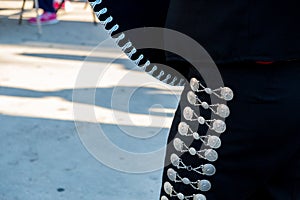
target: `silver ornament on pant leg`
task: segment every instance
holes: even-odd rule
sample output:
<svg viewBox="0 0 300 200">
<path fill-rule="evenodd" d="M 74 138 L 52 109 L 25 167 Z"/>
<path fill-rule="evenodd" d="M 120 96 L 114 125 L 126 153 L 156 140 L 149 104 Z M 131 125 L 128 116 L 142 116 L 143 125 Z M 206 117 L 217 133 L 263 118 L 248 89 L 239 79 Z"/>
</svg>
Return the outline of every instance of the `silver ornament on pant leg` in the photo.
<svg viewBox="0 0 300 200">
<path fill-rule="evenodd" d="M 216 120 L 213 122 L 212 129 L 218 133 L 223 133 L 226 129 L 226 125 L 224 121 L 220 120 Z"/>
<path fill-rule="evenodd" d="M 191 91 L 190 90 L 187 94 L 187 98 L 189 103 L 193 105 L 197 104 L 197 98 L 196 94 L 195 94 Z"/>
<path fill-rule="evenodd" d="M 177 196 L 178 199 L 180 200 L 184 200 L 185 198 L 185 197 L 182 193 L 178 193 Z"/>
<path fill-rule="evenodd" d="M 195 140 L 199 140 L 200 139 L 200 135 L 196 132 L 193 133 L 193 137 Z"/>
<path fill-rule="evenodd" d="M 233 92 L 230 88 L 226 87 L 222 87 L 224 88 L 221 88 L 221 93 L 220 91 L 221 95 L 221 96 L 224 100 L 229 101 L 233 99 Z"/>
<path fill-rule="evenodd" d="M 204 156 L 208 161 L 213 162 L 217 160 L 218 159 L 218 155 L 216 151 L 212 149 L 207 149 L 204 154 Z"/>
<path fill-rule="evenodd" d="M 215 136 L 208 136 L 207 143 L 208 146 L 215 149 L 219 148 L 221 145 L 221 139 L 219 137 Z"/>
<path fill-rule="evenodd" d="M 183 149 L 183 141 L 178 138 L 175 138 L 173 142 L 174 147 L 176 150 L 181 152 Z"/>
<path fill-rule="evenodd" d="M 202 168 L 202 171 L 205 175 L 210 176 L 214 175 L 216 171 L 216 167 L 215 169 L 214 165 L 210 164 L 204 164 Z"/>
<path fill-rule="evenodd" d="M 180 158 L 175 154 L 171 154 L 170 160 L 173 166 L 174 166 L 178 167 L 180 163 Z"/>
<path fill-rule="evenodd" d="M 190 184 L 191 184 L 191 182 L 188 178 L 184 178 L 183 177 L 182 182 L 187 185 Z"/>
<path fill-rule="evenodd" d="M 201 123 L 203 125 L 206 121 L 204 117 L 200 116 L 201 117 L 197 117 L 199 118 L 197 119 L 200 125 Z"/>
<path fill-rule="evenodd" d="M 204 91 L 208 94 L 212 94 L 213 92 L 211 88 L 204 88 Z"/>
<path fill-rule="evenodd" d="M 194 111 L 189 107 L 185 107 L 183 111 L 183 115 L 186 120 L 191 120 L 193 117 Z"/>
<path fill-rule="evenodd" d="M 184 122 L 180 122 L 178 126 L 178 132 L 182 135 L 186 136 L 188 132 L 189 128 L 189 125 L 188 124 Z"/>
<path fill-rule="evenodd" d="M 197 184 L 199 190 L 203 191 L 203 192 L 207 191 L 211 189 L 211 183 L 207 180 L 199 180 Z"/>
<path fill-rule="evenodd" d="M 169 200 L 166 196 L 162 196 L 160 200 Z"/>
<path fill-rule="evenodd" d="M 229 116 L 230 115 L 230 111 L 227 105 L 223 104 L 219 104 L 217 107 L 217 111 L 216 115 L 217 114 L 221 117 L 225 118 Z"/>
<path fill-rule="evenodd" d="M 206 197 L 204 195 L 200 194 L 195 194 L 193 198 L 193 200 L 206 200 Z"/>
<path fill-rule="evenodd" d="M 176 171 L 171 168 L 170 167 L 167 171 L 167 175 L 170 180 L 172 181 L 176 181 L 177 173 Z"/>
<path fill-rule="evenodd" d="M 204 109 L 208 109 L 210 107 L 208 103 L 206 102 L 202 102 L 201 105 Z"/>
<path fill-rule="evenodd" d="M 199 82 L 196 78 L 192 78 L 190 81 L 190 86 L 193 91 L 195 91 L 195 92 L 199 90 Z"/>
<path fill-rule="evenodd" d="M 169 182 L 165 182 L 164 185 L 164 191 L 169 195 L 171 195 L 173 191 L 173 187 Z"/>
<path fill-rule="evenodd" d="M 191 147 L 190 149 L 189 147 L 189 151 L 190 155 L 196 155 L 197 154 L 197 150 L 196 152 L 195 148 Z"/>
</svg>

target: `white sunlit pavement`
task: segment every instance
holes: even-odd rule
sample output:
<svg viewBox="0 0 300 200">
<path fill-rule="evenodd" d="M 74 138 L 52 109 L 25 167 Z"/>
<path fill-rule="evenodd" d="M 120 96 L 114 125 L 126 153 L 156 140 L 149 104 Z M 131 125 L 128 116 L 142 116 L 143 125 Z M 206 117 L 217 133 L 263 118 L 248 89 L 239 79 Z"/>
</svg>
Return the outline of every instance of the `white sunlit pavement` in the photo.
<svg viewBox="0 0 300 200">
<path fill-rule="evenodd" d="M 92 17 L 90 9 L 84 9 L 84 2 L 73 2 L 73 12 L 59 14 L 60 23 L 56 25 L 43 26 L 43 34 L 38 37 L 36 27 L 31 26 L 26 23 L 26 19 L 35 15 L 34 10 L 25 12 L 22 26 L 17 25 L 18 14 L 22 1 L 1 1 L 0 20 L 0 145 L 0 200 L 80 200 L 117 200 L 158 199 L 160 187 L 161 170 L 148 173 L 132 174 L 121 172 L 106 166 L 94 158 L 85 148 L 81 142 L 74 123 L 74 104 L 93 109 L 95 114 L 95 120 L 91 120 L 84 115 L 79 115 L 77 119 L 83 122 L 99 124 L 113 143 L 123 149 L 131 152 L 142 153 L 154 151 L 164 146 L 174 110 L 176 106 L 180 88 L 170 88 L 161 84 L 145 73 L 131 70 L 134 66 L 125 56 L 121 56 L 116 62 L 109 66 L 107 72 L 96 85 L 86 85 L 78 90 L 89 90 L 96 86 L 95 105 L 90 104 L 84 100 L 72 102 L 72 96 L 78 74 L 84 65 L 92 68 L 107 69 L 109 59 L 120 56 L 120 51 L 108 43 L 102 46 L 92 53 L 93 49 L 107 36 L 101 28 L 92 24 Z M 122 99 L 127 92 L 135 91 L 130 99 Z M 120 159 L 125 159 L 117 155 L 110 155 Z M 125 76 L 129 81 L 120 81 Z M 161 165 L 163 165 L 163 155 L 161 155 Z M 129 161 L 131 165 L 140 164 Z M 25 6 L 29 9 L 32 2 Z M 85 127 L 76 127 L 80 129 Z"/>
</svg>

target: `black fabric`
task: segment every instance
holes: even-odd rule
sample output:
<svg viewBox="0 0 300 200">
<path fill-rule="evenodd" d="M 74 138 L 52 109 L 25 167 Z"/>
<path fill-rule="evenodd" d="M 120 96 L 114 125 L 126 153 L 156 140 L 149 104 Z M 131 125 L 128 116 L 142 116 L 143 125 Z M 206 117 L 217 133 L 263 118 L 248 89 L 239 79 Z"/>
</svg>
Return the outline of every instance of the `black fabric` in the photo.
<svg viewBox="0 0 300 200">
<path fill-rule="evenodd" d="M 117 23 L 121 26 L 118 32 L 140 27 L 164 27 L 176 30 L 186 34 L 194 39 L 206 49 L 213 58 L 215 62 L 220 63 L 236 61 L 283 61 L 287 60 L 300 59 L 300 30 L 299 26 L 300 16 L 299 8 L 300 2 L 296 0 L 288 0 L 283 2 L 278 0 L 265 0 L 239 1 L 235 0 L 223 1 L 191 0 L 162 0 L 146 1 L 130 0 L 126 1 L 118 0 L 113 1 L 104 1 L 100 4 L 100 8 L 107 7 L 109 11 L 102 19 L 110 15 L 114 17 L 114 21 L 111 25 Z M 155 59 L 155 50 L 147 51 L 151 59 Z M 178 56 L 169 58 L 179 60 Z M 135 38 L 130 38 L 133 42 Z"/>
<path fill-rule="evenodd" d="M 215 62 L 219 63 L 237 61 L 257 60 L 262 61 L 276 61 L 283 60 L 300 59 L 300 27 L 299 29 L 300 14 L 299 10 L 300 2 L 296 0 L 288 0 L 284 1 L 276 0 L 258 0 L 246 1 L 230 0 L 224 1 L 208 0 L 171 0 L 166 27 L 179 31 L 188 35 L 200 43 L 211 55 Z"/>
<path fill-rule="evenodd" d="M 147 1 L 133 0 L 115 0 L 113 1 L 104 1 L 99 5 L 101 9 L 105 7 L 109 10 L 108 11 L 107 15 L 103 16 L 103 17 L 111 15 L 114 19 L 114 24 L 116 23 L 120 25 L 120 29 L 116 32 L 121 32 L 135 28 L 146 27 L 162 27 L 165 25 L 165 21 L 167 16 L 167 12 L 169 4 L 169 0 L 162 0 L 164 1 L 158 0 Z M 98 10 L 100 8 L 95 8 Z M 129 39 L 134 39 L 133 37 Z"/>
<path fill-rule="evenodd" d="M 53 0 L 40 0 L 38 1 L 39 3 L 39 8 L 40 8 L 44 10 L 44 12 L 48 12 L 55 13 L 55 9 L 53 5 Z"/>
<path fill-rule="evenodd" d="M 104 1 L 94 9 L 98 11 L 104 7 L 108 7 L 108 12 L 99 19 L 104 20 L 109 16 L 113 16 L 113 22 L 107 25 L 107 30 L 117 23 L 121 27 L 115 32 L 116 34 L 131 29 L 145 27 L 164 27 L 176 30 L 190 36 L 206 49 L 216 63 L 220 64 L 225 63 L 245 61 L 278 61 L 295 60 L 300 59 L 300 32 L 298 23 L 300 20 L 300 13 L 298 9 L 300 5 L 299 1 L 293 0 L 288 0 L 283 3 L 279 0 L 251 1 L 238 1 L 232 0 L 226 1 L 182 0 L 162 0 L 146 1 L 130 0 L 126 1 L 118 0 L 113 1 Z M 144 49 L 139 51 L 134 55 L 144 54 L 145 58 L 141 64 L 143 64 L 147 59 L 154 63 L 162 63 L 178 71 L 184 75 L 187 70 L 179 66 L 171 65 L 172 61 L 185 60 L 173 54 L 167 54 L 167 62 L 165 56 L 165 52 L 155 49 Z M 125 41 L 130 40 L 137 47 L 135 38 L 131 36 L 129 32 Z M 168 68 L 163 68 L 164 71 L 168 71 Z"/>
<path fill-rule="evenodd" d="M 110 29 L 113 25 L 118 24 L 120 28 L 114 32 L 115 37 L 120 33 L 128 30 L 136 28 L 149 27 L 164 27 L 167 15 L 167 12 L 169 4 L 169 0 L 154 0 L 150 1 L 132 0 L 116 0 L 112 1 L 103 1 L 98 7 L 96 6 L 95 10 L 98 11 L 105 7 L 109 10 L 105 15 L 102 15 L 100 19 L 103 20 L 109 16 L 113 16 L 113 22 L 107 25 L 107 29 Z M 154 63 L 161 63 L 165 64 L 165 57 L 164 52 L 159 50 L 153 49 L 144 49 L 138 51 L 138 54 L 144 54 L 147 59 Z M 134 46 L 138 46 L 134 37 L 131 36 L 129 31 L 126 35 L 127 37 L 126 41 L 130 40 Z"/>
<path fill-rule="evenodd" d="M 188 195 L 200 193 L 187 185 L 170 181 L 166 175 L 166 170 L 173 167 L 181 177 L 187 177 L 193 181 L 200 179 L 208 179 L 212 184 L 212 189 L 208 192 L 203 192 L 209 200 L 300 200 L 300 194 L 300 121 L 299 117 L 300 109 L 297 104 L 300 100 L 300 94 L 298 90 L 300 83 L 300 62 L 283 62 L 271 65 L 260 65 L 253 63 L 234 63 L 218 66 L 226 86 L 231 87 L 235 95 L 234 99 L 228 103 L 231 112 L 230 116 L 226 119 L 227 129 L 221 136 L 222 144 L 221 148 L 217 150 L 220 159 L 213 163 L 218 171 L 213 177 L 204 176 L 185 170 L 180 170 L 171 165 L 165 166 L 162 184 L 167 181 L 173 184 L 175 191 Z M 191 89 L 187 86 L 182 94 L 180 104 L 177 110 L 169 135 L 165 163 L 170 163 L 170 155 L 177 152 L 173 146 L 172 141 L 175 136 L 185 141 L 190 140 L 186 137 L 180 136 L 177 132 L 178 123 L 183 120 L 180 109 L 190 104 L 186 101 L 186 93 Z M 184 163 L 196 167 L 209 162 L 186 153 L 181 156 Z M 202 142 L 193 142 L 191 146 L 199 149 Z M 198 133 L 205 133 L 205 126 L 199 126 Z M 189 78 L 195 76 L 193 72 L 189 74 Z M 210 114 L 201 112 L 206 118 Z M 174 197 L 168 199 L 172 200 L 179 199 Z M 166 195 L 162 187 L 162 195 Z M 191 122 L 186 122 L 192 126 Z"/>
</svg>

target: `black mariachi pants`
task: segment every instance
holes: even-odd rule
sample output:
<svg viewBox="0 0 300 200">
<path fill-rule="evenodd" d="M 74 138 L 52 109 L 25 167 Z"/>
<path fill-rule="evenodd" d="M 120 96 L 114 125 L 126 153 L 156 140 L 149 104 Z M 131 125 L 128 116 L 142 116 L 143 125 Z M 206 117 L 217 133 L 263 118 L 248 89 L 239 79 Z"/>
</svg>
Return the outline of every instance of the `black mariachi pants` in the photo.
<svg viewBox="0 0 300 200">
<path fill-rule="evenodd" d="M 225 85 L 231 88 L 234 92 L 234 99 L 228 103 L 231 113 L 226 120 L 227 130 L 221 134 L 222 146 L 216 150 L 219 155 L 218 160 L 212 163 L 216 168 L 216 174 L 209 177 L 192 172 L 185 169 L 178 169 L 170 163 L 170 155 L 177 152 L 173 146 L 172 140 L 179 135 L 177 129 L 178 124 L 183 118 L 181 114 L 181 108 L 187 106 L 186 93 L 191 90 L 188 85 L 182 94 L 180 104 L 176 112 L 169 136 L 163 175 L 161 195 L 165 195 L 169 199 L 178 199 L 178 197 L 171 197 L 164 192 L 163 186 L 166 181 L 170 182 L 176 192 L 188 195 L 200 193 L 205 195 L 208 200 L 300 200 L 300 85 L 300 61 L 292 61 L 266 65 L 261 65 L 254 63 L 239 63 L 222 65 L 218 66 Z M 212 188 L 207 192 L 200 192 L 187 185 L 171 182 L 166 173 L 168 168 L 173 168 L 182 178 L 187 177 L 192 181 L 203 179 L 210 180 Z M 181 158 L 185 164 L 195 167 L 208 162 L 184 152 Z M 201 143 L 193 142 L 192 146 L 200 148 Z M 193 73 L 189 72 L 189 78 L 193 77 Z M 198 132 L 204 131 L 199 127 Z"/>
</svg>

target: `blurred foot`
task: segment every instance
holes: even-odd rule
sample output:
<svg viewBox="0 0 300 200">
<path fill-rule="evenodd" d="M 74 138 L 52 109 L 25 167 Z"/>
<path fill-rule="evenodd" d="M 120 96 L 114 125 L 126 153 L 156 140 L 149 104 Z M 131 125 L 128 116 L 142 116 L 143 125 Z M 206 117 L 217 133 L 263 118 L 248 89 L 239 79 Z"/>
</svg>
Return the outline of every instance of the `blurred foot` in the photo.
<svg viewBox="0 0 300 200">
<path fill-rule="evenodd" d="M 41 25 L 51 24 L 55 24 L 58 23 L 57 16 L 56 18 L 56 13 L 44 12 L 43 14 L 39 16 L 40 21 Z M 28 20 L 29 24 L 33 25 L 37 25 L 37 18 L 35 17 L 33 18 L 31 18 Z"/>
<path fill-rule="evenodd" d="M 66 11 L 67 12 L 69 12 L 73 10 L 73 8 L 71 2 L 69 0 L 65 0 L 62 5 L 60 9 L 62 9 Z M 53 5 L 55 9 L 56 11 L 59 7 L 61 3 L 61 1 L 59 0 L 54 0 L 54 1 Z"/>
</svg>

